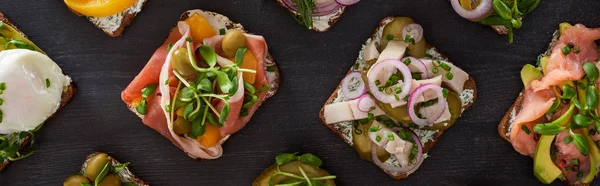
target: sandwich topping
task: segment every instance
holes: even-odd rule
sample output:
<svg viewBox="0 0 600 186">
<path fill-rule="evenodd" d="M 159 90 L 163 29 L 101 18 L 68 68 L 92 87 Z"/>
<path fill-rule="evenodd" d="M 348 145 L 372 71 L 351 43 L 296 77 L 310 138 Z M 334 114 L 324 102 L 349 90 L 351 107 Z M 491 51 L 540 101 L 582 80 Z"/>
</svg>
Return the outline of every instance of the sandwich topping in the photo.
<svg viewBox="0 0 600 186">
<path fill-rule="evenodd" d="M 33 151 L 23 154 L 19 152 L 22 144 L 28 137 L 32 148 L 35 141 L 33 132 L 38 130 L 47 119 L 57 111 L 61 104 L 62 100 L 62 95 L 71 81 L 69 77 L 64 75 L 60 67 L 34 44 L 18 32 L 15 28 L 10 25 L 0 21 L 0 162 L 14 161 L 22 159 L 31 155 Z"/>
<path fill-rule="evenodd" d="M 565 180 L 570 184 L 590 183 L 596 175 L 600 156 L 598 145 L 600 125 L 600 117 L 598 113 L 599 92 L 598 87 L 599 80 L 598 60 L 599 52 L 595 40 L 600 39 L 600 28 L 588 28 L 580 24 L 573 26 L 562 22 L 558 38 L 551 47 L 550 52 L 540 58 L 538 68 L 527 64 L 520 73 L 525 86 L 522 103 L 512 111 L 516 114 L 511 120 L 508 137 L 515 150 L 526 156 L 534 156 L 534 173 L 539 180 L 545 183 L 550 183 L 558 178 Z"/>
<path fill-rule="evenodd" d="M 463 110 L 463 103 L 468 104 L 473 101 L 473 90 L 465 88 L 465 84 L 470 78 L 468 74 L 448 61 L 432 49 L 427 49 L 421 26 L 413 22 L 411 18 L 399 17 L 386 22 L 385 28 L 377 30 L 376 38 L 368 40 L 356 64 L 351 71 L 343 80 L 336 99 L 323 107 L 324 123 L 338 126 L 343 136 L 347 136 L 362 158 L 372 161 L 388 173 L 396 175 L 403 174 L 412 174 L 427 156 L 423 147 L 439 131 L 452 126 Z M 349 130 L 345 126 L 350 126 Z"/>
<path fill-rule="evenodd" d="M 180 21 L 167 40 L 167 45 L 159 48 L 149 63 L 122 95 L 124 101 L 131 104 L 143 118 L 144 123 L 150 126 L 171 140 L 193 158 L 214 159 L 222 155 L 221 145 L 229 136 L 244 127 L 261 103 L 267 98 L 267 94 L 270 89 L 269 69 L 276 67 L 267 65 L 272 63 L 267 58 L 267 46 L 264 37 L 245 33 L 239 28 L 228 28 L 213 13 L 201 11 L 192 11 L 186 21 Z"/>
<path fill-rule="evenodd" d="M 321 32 L 325 31 L 329 29 L 333 23 L 337 21 L 343 12 L 345 7 L 353 5 L 359 2 L 361 0 L 278 0 L 279 2 L 291 11 L 294 15 L 299 24 L 303 25 L 307 28 L 316 30 Z"/>
<path fill-rule="evenodd" d="M 524 16 L 534 10 L 542 0 L 451 0 L 452 7 L 461 17 L 481 24 L 490 26 L 499 33 L 504 34 L 508 34 L 509 39 L 509 43 L 513 43 L 513 29 L 519 29 L 523 25 L 522 20 Z"/>
<path fill-rule="evenodd" d="M 276 156 L 274 165 L 263 171 L 260 176 L 256 178 L 252 185 L 253 186 L 274 186 L 297 185 L 329 186 L 334 186 L 336 185 L 334 181 L 337 177 L 335 175 L 331 175 L 324 169 L 320 168 L 323 163 L 321 159 L 315 155 L 308 153 L 300 155 L 297 153 L 284 153 Z"/>
</svg>

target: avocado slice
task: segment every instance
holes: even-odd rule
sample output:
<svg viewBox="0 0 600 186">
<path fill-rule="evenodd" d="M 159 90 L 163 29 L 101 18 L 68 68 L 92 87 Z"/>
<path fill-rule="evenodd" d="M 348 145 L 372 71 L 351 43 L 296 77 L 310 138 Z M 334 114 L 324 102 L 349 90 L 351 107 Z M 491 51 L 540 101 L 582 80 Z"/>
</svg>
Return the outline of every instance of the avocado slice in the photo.
<svg viewBox="0 0 600 186">
<path fill-rule="evenodd" d="M 531 64 L 527 64 L 522 68 L 521 73 L 520 71 L 522 81 L 525 87 L 527 87 L 530 82 L 542 76 L 542 73 L 536 68 L 532 65 Z"/>
<path fill-rule="evenodd" d="M 45 54 L 39 47 L 19 33 L 16 29 L 4 22 L 0 21 L 0 51 L 8 49 L 11 49 L 15 48 L 10 45 L 5 45 L 11 40 L 16 40 L 24 42 L 28 45 L 32 46 L 34 50 L 39 52 L 43 54 Z"/>
<path fill-rule="evenodd" d="M 550 57 L 548 56 L 543 56 L 540 60 L 540 65 L 542 69 L 542 72 L 543 74 L 547 74 L 547 67 Z"/>
<path fill-rule="evenodd" d="M 560 23 L 559 26 L 559 32 L 562 36 L 562 34 L 564 31 L 565 30 L 571 27 L 572 27 L 572 25 L 566 22 L 562 22 L 564 23 Z"/>
<path fill-rule="evenodd" d="M 553 162 L 550 155 L 550 149 L 556 135 L 542 135 L 539 140 L 536 149 L 534 156 L 534 174 L 539 180 L 545 184 L 549 184 L 559 177 L 562 173 L 561 169 L 556 166 Z"/>
</svg>

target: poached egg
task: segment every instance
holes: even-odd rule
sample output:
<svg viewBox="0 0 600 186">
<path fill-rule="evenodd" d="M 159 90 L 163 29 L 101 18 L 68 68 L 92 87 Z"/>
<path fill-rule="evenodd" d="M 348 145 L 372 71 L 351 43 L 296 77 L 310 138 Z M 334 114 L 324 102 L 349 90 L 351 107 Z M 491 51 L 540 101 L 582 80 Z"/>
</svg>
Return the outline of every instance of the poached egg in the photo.
<svg viewBox="0 0 600 186">
<path fill-rule="evenodd" d="M 0 83 L 4 83 L 6 88 L 0 96 L 4 103 L 0 107 L 2 114 L 2 120 L 0 123 L 0 134 L 8 134 L 12 133 L 32 130 L 44 122 L 49 117 L 56 112 L 60 105 L 64 88 L 70 84 L 71 80 L 68 76 L 64 75 L 60 67 L 51 59 L 42 53 L 25 49 L 12 49 L 0 51 Z"/>
</svg>

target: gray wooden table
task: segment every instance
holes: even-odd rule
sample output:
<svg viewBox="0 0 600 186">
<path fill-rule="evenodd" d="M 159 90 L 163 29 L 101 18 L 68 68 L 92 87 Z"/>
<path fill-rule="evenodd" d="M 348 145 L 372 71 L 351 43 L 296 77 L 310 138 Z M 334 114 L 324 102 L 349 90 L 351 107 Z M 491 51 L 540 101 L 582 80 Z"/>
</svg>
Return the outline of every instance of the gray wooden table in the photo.
<svg viewBox="0 0 600 186">
<path fill-rule="evenodd" d="M 52 119 L 37 134 L 36 155 L 12 164 L 0 175 L 0 185 L 60 185 L 67 176 L 78 170 L 86 155 L 94 151 L 105 151 L 122 161 L 132 161 L 131 169 L 140 177 L 153 185 L 249 185 L 260 172 L 272 163 L 275 155 L 282 152 L 311 152 L 323 158 L 325 168 L 339 177 L 336 181 L 340 185 L 532 185 L 541 184 L 532 174 L 532 159 L 520 155 L 497 135 L 497 124 L 522 88 L 519 71 L 524 64 L 535 62 L 536 56 L 545 50 L 554 31 L 560 22 L 583 23 L 591 27 L 600 27 L 600 0 L 544 0 L 538 8 L 523 20 L 523 28 L 516 31 L 514 44 L 508 44 L 506 37 L 498 35 L 488 28 L 461 18 L 454 12 L 448 0 L 363 0 L 360 4 L 348 8 L 346 13 L 334 28 L 326 33 L 317 33 L 307 30 L 295 22 L 288 12 L 272 0 L 151 0 L 121 38 L 110 38 L 83 18 L 73 15 L 61 1 L 3 0 L 0 9 L 40 47 L 48 53 L 77 83 L 79 90 L 73 101 Z M 380 20 L 387 15 L 409 16 L 423 26 L 427 40 L 473 76 L 479 88 L 479 99 L 440 140 L 420 169 L 406 180 L 398 181 L 391 179 L 372 164 L 359 159 L 355 152 L 323 126 L 317 116 L 320 108 L 355 60 L 362 42 L 368 38 Z M 232 136 L 224 145 L 225 154 L 218 160 L 196 162 L 192 160 L 158 133 L 142 124 L 141 120 L 128 111 L 120 98 L 120 93 L 146 63 L 156 48 L 160 46 L 184 10 L 200 8 L 221 13 L 242 24 L 249 30 L 265 37 L 283 75 L 282 87 L 277 94 L 263 105 L 244 129 Z"/>
</svg>

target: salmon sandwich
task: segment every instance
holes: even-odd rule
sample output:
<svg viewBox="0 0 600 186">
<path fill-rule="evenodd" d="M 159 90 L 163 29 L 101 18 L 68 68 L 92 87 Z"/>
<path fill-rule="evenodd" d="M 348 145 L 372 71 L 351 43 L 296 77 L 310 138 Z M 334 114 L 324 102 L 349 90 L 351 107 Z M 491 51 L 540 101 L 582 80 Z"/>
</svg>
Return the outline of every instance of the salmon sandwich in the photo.
<svg viewBox="0 0 600 186">
<path fill-rule="evenodd" d="M 217 159 L 224 153 L 221 146 L 229 136 L 244 127 L 264 101 L 275 94 L 279 86 L 279 74 L 277 66 L 269 53 L 265 39 L 261 36 L 248 33 L 241 24 L 235 23 L 221 14 L 197 9 L 184 12 L 176 26 L 172 30 L 164 44 L 158 48 L 142 70 L 122 93 L 122 99 L 130 109 L 142 119 L 143 123 L 157 131 L 194 159 Z"/>
<path fill-rule="evenodd" d="M 408 17 L 385 17 L 371 37 L 365 43 L 355 64 L 328 100 L 320 113 L 321 121 L 325 125 L 356 150 L 361 158 L 374 163 L 386 173 L 396 179 L 403 179 L 415 172 L 426 158 L 442 133 L 455 124 L 463 112 L 472 105 L 475 100 L 477 91 L 474 80 L 464 71 L 438 52 L 437 49 L 427 44 L 423 34 L 423 28 Z"/>
<path fill-rule="evenodd" d="M 598 173 L 598 167 L 600 160 L 600 151 L 598 145 L 600 140 L 599 91 L 599 73 L 598 66 L 599 50 L 594 41 L 600 39 L 600 28 L 588 28 L 581 24 L 573 25 L 561 22 L 559 30 L 555 32 L 554 37 L 547 51 L 539 56 L 537 66 L 525 65 L 520 73 L 525 88 L 501 121 L 498 127 L 498 131 L 501 137 L 510 142 L 516 151 L 525 156 L 534 157 L 533 173 L 542 183 L 549 184 L 558 178 L 569 185 L 589 185 Z"/>
</svg>

